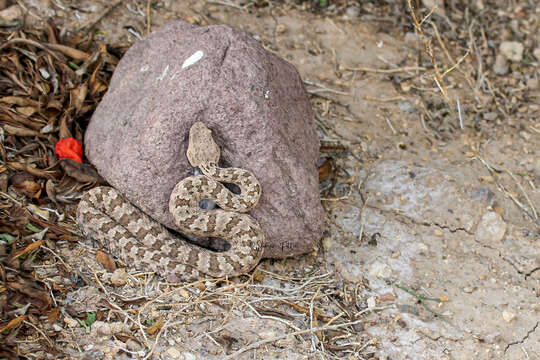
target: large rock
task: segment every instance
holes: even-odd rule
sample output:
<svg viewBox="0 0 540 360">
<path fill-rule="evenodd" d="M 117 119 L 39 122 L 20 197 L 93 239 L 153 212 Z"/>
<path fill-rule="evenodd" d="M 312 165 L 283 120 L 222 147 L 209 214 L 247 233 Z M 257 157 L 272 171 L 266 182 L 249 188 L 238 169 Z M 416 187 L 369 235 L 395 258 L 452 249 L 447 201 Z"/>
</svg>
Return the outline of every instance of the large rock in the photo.
<svg viewBox="0 0 540 360">
<path fill-rule="evenodd" d="M 177 230 L 168 209 L 168 197 L 176 183 L 194 173 L 186 158 L 188 132 L 193 122 L 202 121 L 213 131 L 214 137 L 221 148 L 221 165 L 250 169 L 259 179 L 263 190 L 261 201 L 251 214 L 259 221 L 267 236 L 265 257 L 283 257 L 309 252 L 320 238 L 323 230 L 323 211 L 320 202 L 316 162 L 318 158 L 319 143 L 312 121 L 311 105 L 296 69 L 281 58 L 263 49 L 261 45 L 246 33 L 223 25 L 199 27 L 178 20 L 164 26 L 130 48 L 118 65 L 107 93 L 93 115 L 85 136 L 86 156 L 104 178 L 131 201 L 165 226 Z"/>
</svg>

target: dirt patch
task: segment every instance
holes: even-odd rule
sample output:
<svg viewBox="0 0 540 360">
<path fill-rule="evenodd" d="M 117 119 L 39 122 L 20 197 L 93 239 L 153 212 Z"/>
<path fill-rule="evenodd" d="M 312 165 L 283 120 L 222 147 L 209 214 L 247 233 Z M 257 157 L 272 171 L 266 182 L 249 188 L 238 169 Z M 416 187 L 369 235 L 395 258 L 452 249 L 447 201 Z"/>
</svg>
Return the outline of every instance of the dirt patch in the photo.
<svg viewBox="0 0 540 360">
<path fill-rule="evenodd" d="M 317 251 L 300 258 L 264 261 L 251 276 L 230 280 L 210 280 L 192 284 L 165 284 L 155 275 L 128 269 L 126 282 L 118 283 L 95 259 L 95 250 L 83 242 L 49 239 L 49 250 L 38 250 L 45 261 L 33 273 L 50 292 L 60 312 L 50 324 L 38 311 L 31 312 L 25 322 L 6 329 L 21 355 L 46 357 L 45 348 L 56 349 L 49 356 L 112 358 L 282 358 L 447 359 L 474 358 L 540 359 L 540 222 L 538 218 L 540 175 L 539 78 L 538 6 L 526 1 L 517 4 L 449 1 L 430 15 L 425 1 L 416 14 L 422 26 L 429 50 L 415 28 L 407 3 L 337 1 L 319 9 L 326 1 L 273 3 L 262 1 L 118 1 L 114 7 L 102 0 L 81 3 L 24 2 L 7 25 L 15 26 L 20 11 L 29 23 L 39 23 L 51 15 L 59 28 L 83 38 L 88 35 L 121 50 L 164 22 L 179 18 L 202 25 L 222 23 L 241 28 L 297 67 L 311 96 L 321 145 L 321 187 L 327 230 Z M 18 204 L 60 210 L 62 216 L 50 221 L 78 236 L 71 217 L 73 206 L 56 207 L 47 196 L 34 194 L 28 182 L 22 192 L 13 190 L 14 167 L 1 165 L 6 182 L 2 199 L 5 208 Z M 27 225 L 23 220 L 14 227 L 5 226 L 1 232 L 22 240 L 33 231 L 16 233 Z M 8 159 L 20 161 L 25 143 L 15 142 L 6 148 Z M 4 312 L 10 320 L 25 312 L 16 307 Z M 84 128 L 89 116 L 74 116 L 79 130 Z M 17 342 L 11 329 L 17 329 L 29 337 Z M 42 156 L 54 156 L 51 145 Z M 9 222 L 16 214 L 2 213 Z M 71 271 L 57 271 L 58 263 Z"/>
</svg>

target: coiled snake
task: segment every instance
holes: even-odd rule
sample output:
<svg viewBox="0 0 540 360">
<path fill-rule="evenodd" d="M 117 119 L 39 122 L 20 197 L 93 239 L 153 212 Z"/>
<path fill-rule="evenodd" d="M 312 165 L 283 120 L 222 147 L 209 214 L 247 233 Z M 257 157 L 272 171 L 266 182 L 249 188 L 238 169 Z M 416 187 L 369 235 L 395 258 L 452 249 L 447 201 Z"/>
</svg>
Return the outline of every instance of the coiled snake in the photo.
<svg viewBox="0 0 540 360">
<path fill-rule="evenodd" d="M 222 238 L 230 244 L 230 248 L 223 252 L 215 252 L 190 243 L 178 237 L 122 197 L 118 191 L 110 187 L 95 187 L 83 195 L 77 209 L 77 221 L 83 233 L 89 238 L 97 242 L 111 254 L 140 270 L 150 270 L 158 273 L 170 281 L 191 281 L 207 277 L 234 276 L 248 272 L 256 266 L 262 256 L 264 240 L 264 235 L 257 221 L 246 213 L 258 203 L 261 193 L 261 186 L 253 174 L 247 170 L 236 168 L 221 168 L 217 166 L 220 155 L 220 149 L 213 139 L 211 131 L 201 122 L 196 122 L 190 129 L 187 157 L 191 165 L 200 169 L 203 173 L 185 178 L 175 186 L 170 195 L 169 208 L 176 224 L 183 232 L 203 237 Z M 210 199 L 220 207 L 213 210 L 202 209 L 199 205 L 202 199 Z M 228 190 L 222 183 L 232 183 L 237 185 L 242 192 L 238 195 Z"/>
</svg>

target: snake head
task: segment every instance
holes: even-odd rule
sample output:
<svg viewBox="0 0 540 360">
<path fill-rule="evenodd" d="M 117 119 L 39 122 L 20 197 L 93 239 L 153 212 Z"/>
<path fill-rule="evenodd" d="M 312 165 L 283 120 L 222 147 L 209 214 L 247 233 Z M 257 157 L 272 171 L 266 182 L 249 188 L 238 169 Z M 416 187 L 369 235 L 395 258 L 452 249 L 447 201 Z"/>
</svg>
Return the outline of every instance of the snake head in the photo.
<svg viewBox="0 0 540 360">
<path fill-rule="evenodd" d="M 212 136 L 212 131 L 201 122 L 195 122 L 190 129 L 188 149 L 186 153 L 188 160 L 193 167 L 200 167 L 205 165 L 216 164 L 218 163 L 220 155 L 220 148 L 214 140 Z"/>
</svg>

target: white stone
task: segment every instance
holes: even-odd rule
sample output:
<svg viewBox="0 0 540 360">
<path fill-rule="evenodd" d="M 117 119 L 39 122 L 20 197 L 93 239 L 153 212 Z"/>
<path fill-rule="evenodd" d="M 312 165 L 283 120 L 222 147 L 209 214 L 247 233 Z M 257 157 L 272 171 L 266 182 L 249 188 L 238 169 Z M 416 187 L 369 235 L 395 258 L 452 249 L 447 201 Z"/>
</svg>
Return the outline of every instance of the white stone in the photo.
<svg viewBox="0 0 540 360">
<path fill-rule="evenodd" d="M 537 60 L 540 60 L 540 47 L 536 48 L 533 52 L 534 57 L 535 56 Z"/>
<path fill-rule="evenodd" d="M 503 319 L 507 322 L 511 322 L 512 321 L 516 318 L 516 314 L 513 313 L 509 311 L 505 310 L 504 310 L 502 314 Z"/>
<path fill-rule="evenodd" d="M 390 277 L 392 269 L 386 264 L 378 262 L 376 262 L 372 264 L 372 265 L 369 272 L 369 275 L 373 277 L 386 278 Z"/>
<path fill-rule="evenodd" d="M 485 242 L 498 242 L 502 240 L 505 234 L 507 229 L 507 225 L 499 214 L 495 212 L 487 212 L 482 218 L 477 228 L 476 233 L 476 237 L 478 241 Z"/>
<path fill-rule="evenodd" d="M 180 351 L 177 349 L 173 347 L 169 347 L 166 352 L 171 358 L 175 359 L 179 359 L 181 355 Z"/>
<path fill-rule="evenodd" d="M 513 41 L 503 41 L 500 45 L 499 49 L 502 54 L 509 60 L 514 61 L 521 61 L 523 57 L 524 46 L 521 43 Z"/>
</svg>

